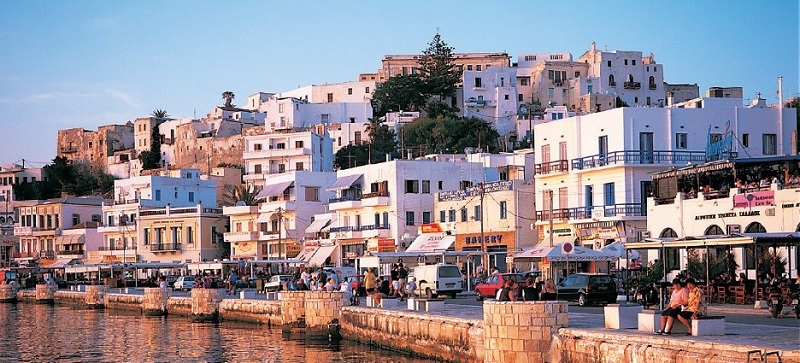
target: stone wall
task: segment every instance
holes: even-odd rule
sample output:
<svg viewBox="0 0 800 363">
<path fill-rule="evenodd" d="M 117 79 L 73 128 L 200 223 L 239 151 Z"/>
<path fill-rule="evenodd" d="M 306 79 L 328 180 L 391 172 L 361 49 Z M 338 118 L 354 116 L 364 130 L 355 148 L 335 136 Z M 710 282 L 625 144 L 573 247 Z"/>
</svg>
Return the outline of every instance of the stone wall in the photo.
<svg viewBox="0 0 800 363">
<path fill-rule="evenodd" d="M 36 291 L 34 290 L 19 290 L 17 293 L 17 297 L 18 301 L 30 302 L 34 302 L 36 298 Z"/>
<path fill-rule="evenodd" d="M 509 302 L 488 301 L 484 302 L 484 337 L 485 357 L 487 362 L 551 362 L 551 344 L 560 327 L 566 327 L 568 323 L 568 311 L 566 302 Z"/>
<path fill-rule="evenodd" d="M 306 291 L 283 291 L 279 293 L 279 300 L 280 304 L 282 321 L 281 323 L 283 332 L 297 331 L 305 329 L 305 321 L 306 317 L 305 306 Z"/>
<path fill-rule="evenodd" d="M 37 302 L 42 303 L 52 303 L 54 300 L 54 294 L 57 286 L 46 284 L 37 284 L 35 290 L 35 298 Z"/>
<path fill-rule="evenodd" d="M 318 336 L 340 337 L 339 328 L 339 321 L 341 309 L 345 304 L 346 299 L 343 292 L 307 291 L 305 299 L 305 312 L 306 334 Z"/>
<path fill-rule="evenodd" d="M 686 340 L 665 338 L 661 336 L 627 335 L 604 331 L 591 331 L 567 328 L 561 329 L 551 348 L 553 352 L 553 363 L 633 363 L 637 362 L 656 363 L 733 363 L 746 362 L 747 350 L 759 350 L 764 348 L 693 340 L 690 345 Z M 800 351 L 782 351 L 782 362 L 800 362 Z"/>
<path fill-rule="evenodd" d="M 218 319 L 219 315 L 219 308 L 222 297 L 219 289 L 202 289 L 199 288 L 191 290 L 191 313 L 194 320 L 213 321 Z"/>
<path fill-rule="evenodd" d="M 427 357 L 449 361 L 466 362 L 484 362 L 484 345 L 483 341 L 484 331 L 483 321 L 443 317 L 428 314 L 405 311 L 355 307 L 343 307 L 340 320 L 342 337 L 349 339 Z"/>
<path fill-rule="evenodd" d="M 8 284 L 0 284 L 0 302 L 17 302 L 17 289 L 15 286 Z"/>
<path fill-rule="evenodd" d="M 54 295 L 54 300 L 59 304 L 64 304 L 84 306 L 85 304 L 85 292 L 69 291 L 56 291 Z"/>
<path fill-rule="evenodd" d="M 158 316 L 166 315 L 168 307 L 167 302 L 170 296 L 170 291 L 166 289 L 156 288 L 145 288 L 145 293 L 142 302 L 142 310 L 145 315 Z"/>
<path fill-rule="evenodd" d="M 123 310 L 137 311 L 137 312 L 142 310 L 144 296 L 140 295 L 116 294 L 109 294 L 105 294 L 105 299 L 104 303 L 106 308 L 120 309 Z"/>
<path fill-rule="evenodd" d="M 172 315 L 176 315 L 189 316 L 192 314 L 192 303 L 191 298 L 187 297 L 170 297 L 167 301 L 167 308 L 168 314 Z"/>
<path fill-rule="evenodd" d="M 105 297 L 108 291 L 108 286 L 104 285 L 86 285 L 85 299 L 86 307 L 89 308 L 105 308 Z"/>
<path fill-rule="evenodd" d="M 219 312 L 221 320 L 234 320 L 257 323 L 281 325 L 281 310 L 280 303 L 276 301 L 248 300 L 226 299 L 220 303 Z"/>
</svg>

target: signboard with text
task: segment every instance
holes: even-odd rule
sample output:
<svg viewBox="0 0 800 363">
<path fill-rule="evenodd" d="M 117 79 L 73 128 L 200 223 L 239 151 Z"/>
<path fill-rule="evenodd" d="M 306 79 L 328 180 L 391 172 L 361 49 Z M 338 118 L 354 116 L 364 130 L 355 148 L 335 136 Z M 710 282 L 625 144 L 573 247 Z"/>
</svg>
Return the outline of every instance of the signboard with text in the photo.
<svg viewBox="0 0 800 363">
<path fill-rule="evenodd" d="M 766 206 L 775 206 L 775 202 L 774 191 L 770 190 L 771 191 L 761 191 L 752 193 L 738 194 L 734 195 L 733 200 L 734 208 L 746 208 Z"/>
</svg>

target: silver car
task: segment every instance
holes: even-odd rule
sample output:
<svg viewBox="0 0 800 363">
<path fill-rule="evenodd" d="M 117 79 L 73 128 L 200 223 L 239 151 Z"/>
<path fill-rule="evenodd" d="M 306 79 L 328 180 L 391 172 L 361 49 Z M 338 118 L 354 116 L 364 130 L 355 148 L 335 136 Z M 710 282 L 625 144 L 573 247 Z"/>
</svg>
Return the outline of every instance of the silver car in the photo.
<svg viewBox="0 0 800 363">
<path fill-rule="evenodd" d="M 195 287 L 195 281 L 194 277 L 190 276 L 179 276 L 173 285 L 173 290 L 190 290 Z"/>
</svg>

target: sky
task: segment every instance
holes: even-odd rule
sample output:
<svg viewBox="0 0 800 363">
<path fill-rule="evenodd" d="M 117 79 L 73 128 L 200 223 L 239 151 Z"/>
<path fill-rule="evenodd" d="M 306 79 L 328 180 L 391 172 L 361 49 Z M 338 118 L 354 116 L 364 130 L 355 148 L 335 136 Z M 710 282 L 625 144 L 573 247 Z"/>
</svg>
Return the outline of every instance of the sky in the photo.
<svg viewBox="0 0 800 363">
<path fill-rule="evenodd" d="M 778 75 L 784 76 L 784 98 L 799 95 L 798 0 L 758 1 L 584 1 L 312 1 L 43 1 L 0 1 L 0 164 L 25 161 L 27 166 L 42 166 L 56 156 L 57 130 L 82 127 L 87 130 L 148 116 L 155 109 L 166 109 L 172 117 L 202 117 L 222 103 L 221 92 L 228 90 L 235 92 L 235 103 L 244 104 L 248 94 L 287 91 L 300 86 L 357 80 L 358 73 L 376 72 L 385 54 L 420 54 L 437 31 L 456 52 L 507 52 L 515 63 L 517 54 L 570 51 L 576 60 L 595 41 L 598 49 L 652 52 L 663 67 L 666 83 L 698 83 L 702 95 L 710 86 L 743 86 L 745 99 L 753 98 L 759 91 L 768 103 L 777 103 Z"/>
</svg>

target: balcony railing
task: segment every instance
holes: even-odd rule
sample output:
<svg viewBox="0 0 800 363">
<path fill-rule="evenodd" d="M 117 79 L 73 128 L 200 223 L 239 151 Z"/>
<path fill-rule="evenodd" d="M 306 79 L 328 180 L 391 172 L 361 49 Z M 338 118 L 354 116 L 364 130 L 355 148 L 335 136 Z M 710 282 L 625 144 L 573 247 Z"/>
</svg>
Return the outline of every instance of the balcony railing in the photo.
<svg viewBox="0 0 800 363">
<path fill-rule="evenodd" d="M 361 199 L 365 199 L 379 197 L 387 197 L 389 196 L 389 192 L 387 191 L 380 191 L 378 192 L 374 192 L 362 194 L 362 195 Z"/>
<path fill-rule="evenodd" d="M 84 251 L 82 250 L 60 250 L 56 253 L 59 255 L 69 256 L 80 255 L 84 255 Z"/>
<path fill-rule="evenodd" d="M 617 151 L 604 154 L 598 154 L 572 160 L 572 169 L 582 170 L 616 164 L 686 164 L 687 162 L 698 163 L 702 163 L 707 162 L 705 152 L 701 151 L 651 151 L 630 150 L 626 151 Z M 735 158 L 739 155 L 735 152 L 730 152 L 727 156 L 730 158 Z"/>
<path fill-rule="evenodd" d="M 151 252 L 156 252 L 175 251 L 179 251 L 181 248 L 181 244 L 177 243 L 167 243 L 163 244 L 153 244 L 149 246 Z"/>
<path fill-rule="evenodd" d="M 646 209 L 643 209 L 641 204 L 637 203 L 626 203 L 622 204 L 616 204 L 612 205 L 604 206 L 604 217 L 627 216 L 646 216 Z"/>
<path fill-rule="evenodd" d="M 604 206 L 588 207 L 577 207 L 562 209 L 553 209 L 553 219 L 566 219 L 570 220 L 581 219 L 589 219 L 594 218 L 593 211 L 596 208 L 603 208 L 603 217 L 628 216 L 646 216 L 646 209 L 642 208 L 642 205 L 638 203 L 623 203 Z M 537 220 L 549 220 L 549 211 L 536 211 L 536 216 Z"/>
<path fill-rule="evenodd" d="M 649 84 L 649 89 L 651 90 L 655 90 L 657 89 L 657 85 L 655 84 Z"/>
<path fill-rule="evenodd" d="M 374 225 L 350 226 L 333 227 L 329 229 L 331 233 L 342 232 L 357 231 L 380 230 L 387 229 L 391 228 L 389 224 L 376 224 Z"/>
<path fill-rule="evenodd" d="M 127 248 L 123 248 L 122 246 L 100 246 L 99 248 L 98 246 L 98 251 L 104 252 L 111 251 L 122 251 L 126 250 L 130 251 L 134 250 L 134 246 L 127 246 Z"/>
<path fill-rule="evenodd" d="M 342 232 L 351 231 L 353 227 L 349 226 L 344 226 L 340 227 L 331 227 L 330 230 L 331 233 Z"/>
<path fill-rule="evenodd" d="M 358 195 L 348 195 L 350 196 L 345 196 L 334 198 L 329 199 L 329 203 L 333 203 L 349 201 L 359 201 L 363 198 L 362 197 Z"/>
<path fill-rule="evenodd" d="M 552 219 L 559 220 L 568 219 L 569 215 L 569 209 L 552 209 Z M 536 220 L 550 220 L 550 210 L 545 210 L 543 211 L 536 211 Z"/>
<path fill-rule="evenodd" d="M 624 89 L 640 89 L 641 85 L 641 83 L 639 82 L 624 82 Z"/>
<path fill-rule="evenodd" d="M 556 172 L 567 172 L 569 169 L 569 162 L 566 160 L 556 160 L 558 161 L 553 161 L 545 163 L 537 164 L 535 166 L 535 174 L 548 174 Z"/>
</svg>

